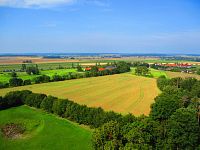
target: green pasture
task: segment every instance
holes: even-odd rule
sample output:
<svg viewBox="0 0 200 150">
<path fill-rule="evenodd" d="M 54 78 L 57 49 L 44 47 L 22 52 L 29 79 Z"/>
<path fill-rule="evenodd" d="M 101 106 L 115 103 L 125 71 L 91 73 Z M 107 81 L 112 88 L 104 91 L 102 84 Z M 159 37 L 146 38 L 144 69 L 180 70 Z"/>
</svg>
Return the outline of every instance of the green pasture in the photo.
<svg viewBox="0 0 200 150">
<path fill-rule="evenodd" d="M 161 70 L 157 70 L 152 68 L 150 68 L 150 72 L 153 78 L 159 78 L 160 76 L 164 76 L 168 78 L 168 76 L 166 72 Z M 131 74 L 135 74 L 135 69 L 137 68 L 131 68 Z"/>
<path fill-rule="evenodd" d="M 65 75 L 70 72 L 77 72 L 77 69 L 57 69 L 55 70 L 48 70 L 40 71 L 40 75 L 29 75 L 25 72 L 16 72 L 18 77 L 24 79 L 22 80 L 31 79 L 31 80 L 38 76 L 43 75 L 47 75 L 51 77 L 56 74 L 59 75 Z M 11 73 L 4 72 L 0 72 L 0 82 L 8 82 L 11 77 Z"/>
<path fill-rule="evenodd" d="M 21 123 L 26 129 L 22 136 L 21 136 L 16 139 L 11 139 L 4 137 L 0 129 L 0 149 L 3 150 L 45 150 L 43 149 L 50 150 L 88 150 L 92 149 L 91 139 L 92 137 L 92 132 L 88 129 L 81 127 L 78 125 L 64 119 L 59 118 L 51 114 L 48 114 L 40 110 L 34 109 L 27 106 L 19 106 L 21 107 L 12 108 L 5 110 L 0 111 L 0 127 L 1 127 L 8 123 Z"/>
<path fill-rule="evenodd" d="M 160 78 L 158 77 L 163 76 L 168 77 L 165 71 L 153 69 L 154 68 L 150 68 L 150 71 L 153 77 L 156 78 Z"/>
</svg>

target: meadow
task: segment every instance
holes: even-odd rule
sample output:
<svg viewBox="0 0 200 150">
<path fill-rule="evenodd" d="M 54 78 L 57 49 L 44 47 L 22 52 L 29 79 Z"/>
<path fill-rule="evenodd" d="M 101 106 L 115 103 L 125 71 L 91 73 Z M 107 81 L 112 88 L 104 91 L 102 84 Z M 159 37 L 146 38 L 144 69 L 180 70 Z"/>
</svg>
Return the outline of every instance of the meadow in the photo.
<svg viewBox="0 0 200 150">
<path fill-rule="evenodd" d="M 22 123 L 26 128 L 26 130 L 22 136 L 16 139 L 9 139 L 3 136 L 0 131 L 0 149 L 13 150 L 29 149 L 30 150 L 41 150 L 45 149 L 52 150 L 57 149 L 62 150 L 66 149 L 75 150 L 88 150 L 92 149 L 91 139 L 92 137 L 92 132 L 88 129 L 87 129 L 69 121 L 57 117 L 51 114 L 48 114 L 40 110 L 31 108 L 27 106 L 22 106 L 18 107 L 12 108 L 0 111 L 0 127 L 8 123 Z"/>
<path fill-rule="evenodd" d="M 149 70 L 153 78 L 159 78 L 161 76 L 166 76 L 164 77 L 168 78 L 168 76 L 165 71 L 153 69 L 154 68 L 150 68 Z M 135 67 L 131 68 L 131 74 L 133 74 L 134 76 L 135 72 L 135 68 L 133 68 Z"/>
<path fill-rule="evenodd" d="M 125 113 L 132 113 L 135 115 L 139 115 L 144 114 L 148 115 L 150 111 L 150 106 L 154 101 L 154 99 L 160 92 L 156 84 L 156 79 L 152 78 L 149 78 L 138 76 L 133 75 L 129 73 L 121 74 L 107 76 L 87 78 L 55 82 L 41 84 L 37 84 L 26 86 L 2 89 L 0 91 L 0 95 L 5 95 L 7 92 L 15 90 L 22 90 L 26 89 L 38 93 L 43 93 L 61 98 L 68 98 L 80 104 L 85 104 L 92 107 L 101 107 L 106 110 L 112 110 L 116 112 Z"/>
</svg>

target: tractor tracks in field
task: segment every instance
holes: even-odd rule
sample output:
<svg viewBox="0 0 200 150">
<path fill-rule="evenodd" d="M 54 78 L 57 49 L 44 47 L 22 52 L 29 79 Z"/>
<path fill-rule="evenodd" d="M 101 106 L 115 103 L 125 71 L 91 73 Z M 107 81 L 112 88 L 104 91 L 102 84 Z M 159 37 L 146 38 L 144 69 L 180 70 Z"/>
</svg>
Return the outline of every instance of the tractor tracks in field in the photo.
<svg viewBox="0 0 200 150">
<path fill-rule="evenodd" d="M 142 83 L 140 86 L 140 93 L 138 98 L 134 101 L 132 101 L 134 102 L 125 109 L 128 110 L 130 112 L 131 112 L 135 109 L 133 108 L 136 108 L 140 102 L 144 99 L 144 83 L 146 83 L 149 81 L 144 81 L 143 85 Z"/>
</svg>

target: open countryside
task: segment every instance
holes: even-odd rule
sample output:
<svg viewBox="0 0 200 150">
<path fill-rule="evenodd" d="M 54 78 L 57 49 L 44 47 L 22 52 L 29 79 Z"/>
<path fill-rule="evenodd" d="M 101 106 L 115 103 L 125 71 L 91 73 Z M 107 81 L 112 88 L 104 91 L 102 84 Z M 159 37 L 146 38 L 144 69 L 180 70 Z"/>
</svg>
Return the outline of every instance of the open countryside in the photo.
<svg viewBox="0 0 200 150">
<path fill-rule="evenodd" d="M 200 0 L 116 0 L 0 0 L 0 150 L 200 150 L 200 18 Z"/>
<path fill-rule="evenodd" d="M 50 83 L 36 84 L 34 85 L 2 89 L 0 91 L 0 95 L 4 95 L 8 92 L 14 90 L 23 90 L 27 89 L 39 93 L 44 93 L 50 95 L 56 96 L 60 98 L 67 98 L 81 104 L 85 104 L 92 107 L 101 107 L 107 110 L 111 110 L 122 113 L 132 113 L 135 115 L 139 115 L 144 114 L 148 115 L 150 111 L 150 105 L 154 102 L 154 98 L 159 94 L 159 90 L 156 84 L 156 79 L 152 78 L 148 78 L 137 76 L 130 74 L 121 74 L 117 75 L 113 75 L 101 77 L 97 77 L 80 79 L 65 81 L 56 82 Z"/>
</svg>

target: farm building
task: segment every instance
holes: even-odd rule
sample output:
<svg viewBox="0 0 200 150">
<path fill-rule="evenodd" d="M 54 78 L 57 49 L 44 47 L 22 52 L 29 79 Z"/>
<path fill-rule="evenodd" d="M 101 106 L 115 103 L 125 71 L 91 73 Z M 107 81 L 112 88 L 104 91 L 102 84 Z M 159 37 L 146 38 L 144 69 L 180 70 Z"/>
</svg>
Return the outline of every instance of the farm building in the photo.
<svg viewBox="0 0 200 150">
<path fill-rule="evenodd" d="M 115 69 L 117 67 L 113 66 L 106 66 L 105 68 L 101 67 L 102 68 L 98 68 L 98 71 L 111 70 Z M 85 71 L 91 71 L 91 67 L 87 67 L 86 66 Z"/>
<path fill-rule="evenodd" d="M 90 71 L 91 69 L 91 67 L 87 67 L 86 66 L 85 71 Z"/>
<path fill-rule="evenodd" d="M 106 69 L 104 68 L 98 68 L 98 71 L 104 71 Z"/>
</svg>

